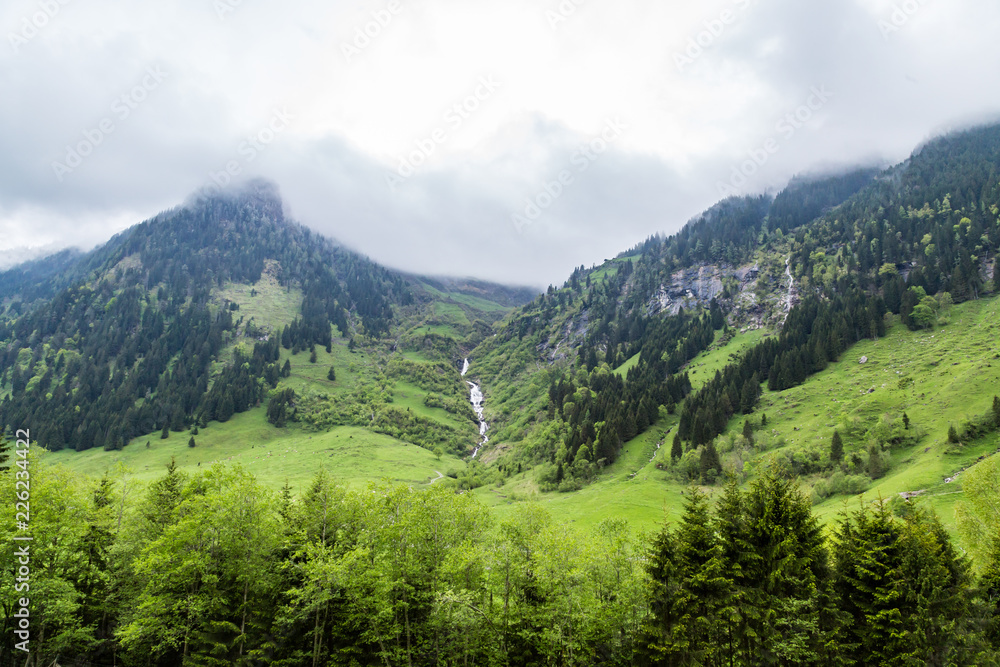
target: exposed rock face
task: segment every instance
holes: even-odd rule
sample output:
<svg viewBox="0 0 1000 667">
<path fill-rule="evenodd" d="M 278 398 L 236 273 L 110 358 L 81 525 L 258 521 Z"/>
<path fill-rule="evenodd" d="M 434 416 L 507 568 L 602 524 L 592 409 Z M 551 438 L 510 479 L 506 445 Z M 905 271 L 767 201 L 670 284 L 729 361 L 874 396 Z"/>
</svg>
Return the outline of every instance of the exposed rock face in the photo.
<svg viewBox="0 0 1000 667">
<path fill-rule="evenodd" d="M 764 309 L 758 304 L 754 290 L 759 274 L 759 267 L 755 264 L 735 268 L 723 265 L 704 265 L 675 272 L 672 276 L 669 284 L 662 285 L 650 301 L 647 308 L 647 314 L 653 315 L 661 313 L 675 315 L 682 307 L 686 309 L 708 305 L 714 297 L 721 299 L 726 279 L 735 278 L 739 285 L 739 292 L 732 296 L 734 305 L 740 319 L 758 320 Z"/>
<path fill-rule="evenodd" d="M 678 271 L 671 276 L 671 282 L 667 285 L 662 285 L 650 303 L 648 310 L 649 314 L 668 313 L 672 315 L 677 313 L 681 307 L 688 308 L 701 304 L 707 304 L 723 292 L 723 278 L 736 274 L 733 270 L 712 265 L 707 265 Z"/>
</svg>

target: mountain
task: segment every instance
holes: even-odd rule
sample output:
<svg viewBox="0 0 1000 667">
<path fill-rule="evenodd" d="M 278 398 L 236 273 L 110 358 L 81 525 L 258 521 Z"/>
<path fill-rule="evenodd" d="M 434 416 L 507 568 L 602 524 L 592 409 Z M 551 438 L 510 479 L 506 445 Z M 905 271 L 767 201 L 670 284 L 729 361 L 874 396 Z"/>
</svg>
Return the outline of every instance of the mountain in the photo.
<svg viewBox="0 0 1000 667">
<path fill-rule="evenodd" d="M 696 456 L 696 478 L 707 482 L 729 471 L 716 451 L 715 438 L 737 427 L 767 392 L 780 392 L 799 385 L 837 360 L 859 340 L 882 338 L 895 321 L 913 331 L 933 327 L 943 309 L 996 292 L 995 256 L 1000 244 L 1000 126 L 987 126 L 941 138 L 920 148 L 906 162 L 883 171 L 864 169 L 841 175 L 795 180 L 776 196 L 730 198 L 707 210 L 670 238 L 656 236 L 599 267 L 579 267 L 561 288 L 554 288 L 511 315 L 497 333 L 471 353 L 471 372 L 486 388 L 496 450 L 485 455 L 504 472 L 539 467 L 532 488 L 574 490 L 591 481 L 620 456 L 626 443 L 649 430 L 672 435 L 672 460 Z M 713 377 L 695 377 L 692 360 L 727 347 L 732 340 L 755 342 L 722 362 Z"/>
<path fill-rule="evenodd" d="M 947 309 L 995 292 L 995 254 L 1000 242 L 1000 127 L 988 125 L 924 144 L 899 166 L 795 179 L 775 196 L 732 197 L 713 206 L 670 237 L 656 235 L 600 266 L 577 268 L 563 286 L 542 293 L 467 280 L 413 276 L 388 270 L 286 219 L 275 187 L 260 181 L 234 196 L 202 196 L 130 229 L 91 253 L 0 275 L 4 308 L 0 329 L 0 420 L 8 426 L 28 427 L 49 449 L 116 449 L 222 423 L 245 411 L 266 416 L 272 439 L 351 426 L 467 460 L 480 443 L 478 418 L 469 405 L 462 360 L 469 358 L 468 378 L 484 392 L 489 444 L 474 461 L 448 471 L 466 489 L 510 482 L 526 493 L 578 490 L 601 479 L 640 442 L 656 441 L 652 461 L 675 480 L 711 482 L 761 458 L 761 452 L 748 452 L 738 465 L 718 449 L 723 438 L 761 425 L 745 426 L 760 405 L 820 374 L 860 341 L 881 339 L 899 326 L 919 333 L 945 320 Z M 879 450 L 859 453 L 864 467 L 878 471 L 892 447 L 883 442 Z M 829 476 L 840 468 L 827 457 L 819 468 Z"/>
<path fill-rule="evenodd" d="M 234 195 L 204 195 L 131 228 L 85 256 L 67 252 L 1 274 L 0 373 L 3 383 L 0 423 L 28 429 L 50 450 L 91 448 L 120 449 L 138 436 L 221 422 L 262 404 L 281 379 L 290 375 L 290 362 L 281 352 L 322 349 L 331 354 L 335 338 L 360 347 L 402 332 L 401 326 L 457 299 L 469 302 L 455 306 L 462 315 L 482 316 L 487 322 L 506 307 L 489 299 L 520 304 L 524 292 L 475 282 L 449 287 L 438 281 L 422 282 L 385 268 L 285 218 L 276 187 L 256 181 Z M 445 439 L 450 449 L 462 449 L 453 428 Z M 457 380 L 451 383 L 461 399 L 465 386 Z"/>
<path fill-rule="evenodd" d="M 284 219 L 277 192 L 264 182 L 228 197 L 204 196 L 128 230 L 87 256 L 58 258 L 5 274 L 0 329 L 0 415 L 22 440 L 11 447 L 0 437 L 0 497 L 18 520 L 0 524 L 0 549 L 25 569 L 5 587 L 1 661 L 28 646 L 41 664 L 469 664 L 524 665 L 997 664 L 1000 647 L 1000 551 L 997 547 L 996 481 L 1000 464 L 1000 273 L 1000 127 L 985 127 L 933 141 L 895 168 L 797 180 L 775 196 L 736 198 L 719 203 L 670 237 L 655 236 L 601 266 L 577 268 L 564 285 L 541 294 L 477 282 L 401 275 Z M 24 446 L 27 429 L 50 452 Z"/>
</svg>

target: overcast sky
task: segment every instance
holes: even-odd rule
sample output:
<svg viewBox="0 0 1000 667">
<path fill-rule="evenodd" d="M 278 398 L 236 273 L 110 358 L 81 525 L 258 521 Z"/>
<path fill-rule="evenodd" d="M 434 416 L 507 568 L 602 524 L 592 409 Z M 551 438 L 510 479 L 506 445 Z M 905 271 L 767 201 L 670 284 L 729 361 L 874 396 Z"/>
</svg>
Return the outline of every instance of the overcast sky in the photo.
<svg viewBox="0 0 1000 667">
<path fill-rule="evenodd" d="M 796 173 L 905 158 L 917 144 L 946 129 L 995 117 L 1000 107 L 995 63 L 1000 62 L 1000 5 L 993 0 L 705 0 L 367 0 L 360 2 L 308 0 L 178 0 L 146 3 L 105 0 L 3 0 L 0 11 L 0 248 L 91 246 L 215 183 L 261 175 L 278 183 L 292 217 L 388 265 L 411 271 L 538 285 L 562 282 L 575 265 L 599 263 L 656 232 L 673 232 L 727 192 L 753 193 L 780 186 Z"/>
</svg>

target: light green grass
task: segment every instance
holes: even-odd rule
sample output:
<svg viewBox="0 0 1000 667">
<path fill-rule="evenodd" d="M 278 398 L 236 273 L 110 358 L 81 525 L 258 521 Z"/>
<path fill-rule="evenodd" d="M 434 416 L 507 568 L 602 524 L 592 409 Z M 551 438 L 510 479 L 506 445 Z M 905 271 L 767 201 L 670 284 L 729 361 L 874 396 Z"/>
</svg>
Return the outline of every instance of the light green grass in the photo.
<svg viewBox="0 0 1000 667">
<path fill-rule="evenodd" d="M 442 408 L 432 408 L 425 405 L 423 400 L 431 393 L 415 385 L 402 381 L 397 381 L 392 389 L 393 405 L 403 409 L 410 409 L 418 416 L 430 419 L 444 425 L 469 431 L 471 435 L 475 430 L 469 421 L 463 422 Z"/>
<path fill-rule="evenodd" d="M 228 300 L 239 305 L 240 309 L 233 313 L 234 320 L 243 317 L 245 325 L 252 318 L 258 327 L 268 329 L 272 332 L 276 332 L 299 316 L 303 297 L 302 291 L 294 287 L 290 290 L 281 286 L 271 274 L 265 271 L 255 285 L 228 283 L 218 292 L 218 301 Z M 256 290 L 256 296 L 251 296 L 252 290 Z"/>
<path fill-rule="evenodd" d="M 630 369 L 638 364 L 641 354 L 637 353 L 626 361 L 620 366 L 614 370 L 614 373 L 624 378 L 627 377 L 627 374 Z"/>
<path fill-rule="evenodd" d="M 158 436 L 138 439 L 119 452 L 89 450 L 79 453 L 67 450 L 45 454 L 47 460 L 62 464 L 76 471 L 98 477 L 120 462 L 131 469 L 135 479 L 146 482 L 159 478 L 172 457 L 183 471 L 193 472 L 217 462 L 242 464 L 263 483 L 276 489 L 288 482 L 295 491 L 302 490 L 319 470 L 324 469 L 334 478 L 349 486 L 361 486 L 369 482 L 384 479 L 416 485 L 423 485 L 438 477 L 437 473 L 461 464 L 456 457 L 443 456 L 439 459 L 426 449 L 354 427 L 338 427 L 328 432 L 314 433 L 297 428 L 278 429 L 266 422 L 265 410 L 260 408 L 235 416 L 224 424 L 213 423 L 195 436 L 197 447 L 188 447 L 190 432 L 173 433 L 163 441 Z M 148 439 L 151 447 L 144 447 Z"/>
<path fill-rule="evenodd" d="M 834 432 L 847 417 L 855 416 L 870 424 L 884 414 L 898 418 L 905 410 L 915 428 L 927 432 L 915 446 L 893 452 L 893 468 L 864 495 L 865 499 L 890 498 L 901 492 L 927 490 L 926 502 L 936 510 L 947 528 L 954 532 L 954 505 L 962 497 L 960 483 L 944 484 L 944 480 L 1000 446 L 1000 436 L 995 434 L 965 446 L 959 453 L 948 454 L 947 428 L 989 411 L 994 395 L 1000 393 L 1000 302 L 997 298 L 966 303 L 951 309 L 950 324 L 930 331 L 911 332 L 897 322 L 882 340 L 861 342 L 843 354 L 841 360 L 800 386 L 779 393 L 765 392 L 757 412 L 768 414 L 768 430 L 786 439 L 788 447 L 800 447 L 811 442 L 827 448 Z M 816 505 L 816 512 L 824 519 L 833 518 L 844 506 L 845 496 L 836 496 Z M 867 445 L 844 437 L 847 456 Z M 743 418 L 733 420 L 730 429 L 741 428 Z M 847 506 L 857 507 L 858 499 L 850 499 Z M 912 386 L 899 384 L 905 378 L 912 380 Z M 869 362 L 860 365 L 859 359 L 866 356 Z"/>
<path fill-rule="evenodd" d="M 556 519 L 589 530 L 606 518 L 625 518 L 634 529 L 644 531 L 657 530 L 665 521 L 680 518 L 685 486 L 670 479 L 666 471 L 657 469 L 656 464 L 669 462 L 670 439 L 669 434 L 676 425 L 676 416 L 658 423 L 625 445 L 617 461 L 601 472 L 596 481 L 577 492 L 538 494 L 530 472 L 516 477 L 500 488 L 492 487 L 479 489 L 475 492 L 502 517 L 517 511 L 522 502 L 514 502 L 512 498 L 532 497 L 529 502 L 535 502 L 549 510 Z"/>
<path fill-rule="evenodd" d="M 698 390 L 714 377 L 716 373 L 738 360 L 748 350 L 759 343 L 768 333 L 764 330 L 757 330 L 746 333 L 737 334 L 724 346 L 719 345 L 723 332 L 716 332 L 716 341 L 709 349 L 696 357 L 685 369 L 688 373 L 694 390 Z"/>
<path fill-rule="evenodd" d="M 511 308 L 483 298 L 455 292 L 444 292 L 435 288 L 428 284 L 421 282 L 420 285 L 432 296 L 443 301 L 451 301 L 485 313 L 497 313 L 511 310 Z"/>
</svg>

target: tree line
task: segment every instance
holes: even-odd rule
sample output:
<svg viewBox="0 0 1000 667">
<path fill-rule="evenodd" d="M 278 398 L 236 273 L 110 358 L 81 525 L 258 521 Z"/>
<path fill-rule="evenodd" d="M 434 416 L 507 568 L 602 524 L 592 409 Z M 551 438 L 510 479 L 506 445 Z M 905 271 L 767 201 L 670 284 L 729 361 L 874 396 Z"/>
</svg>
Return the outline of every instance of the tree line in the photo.
<svg viewBox="0 0 1000 667">
<path fill-rule="evenodd" d="M 163 476 L 142 487 L 121 467 L 94 481 L 32 457 L 31 664 L 212 665 L 552 665 L 995 665 L 1000 644 L 1000 561 L 994 516 L 986 516 L 993 540 L 975 573 L 936 518 L 921 507 L 878 502 L 847 510 L 825 533 L 791 480 L 779 473 L 765 475 L 743 490 L 730 483 L 713 504 L 695 488 L 688 492 L 679 518 L 652 537 L 637 536 L 622 519 L 609 519 L 585 534 L 556 521 L 537 505 L 526 504 L 502 519 L 491 514 L 474 496 L 439 487 L 423 491 L 385 483 L 351 491 L 321 472 L 298 493 L 269 491 L 242 468 L 218 466 L 190 475 L 171 465 Z M 6 664 L 25 663 L 12 644 L 15 602 L 12 520 L 0 524 L 3 576 L 0 582 L 1 641 Z M 12 513 L 14 467 L 0 473 L 2 504 Z"/>
</svg>

